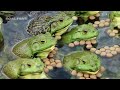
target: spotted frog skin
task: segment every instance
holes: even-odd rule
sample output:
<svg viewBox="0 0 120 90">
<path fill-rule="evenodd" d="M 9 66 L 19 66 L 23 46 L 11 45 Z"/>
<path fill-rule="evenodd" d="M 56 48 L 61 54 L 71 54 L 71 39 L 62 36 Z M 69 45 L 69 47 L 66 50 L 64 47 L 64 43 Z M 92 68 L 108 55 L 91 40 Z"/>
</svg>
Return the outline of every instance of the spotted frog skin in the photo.
<svg viewBox="0 0 120 90">
<path fill-rule="evenodd" d="M 31 59 L 23 58 L 18 58 L 18 59 L 11 61 L 4 65 L 3 70 L 2 70 L 4 74 L 8 77 L 12 79 L 18 79 L 20 77 L 27 76 L 25 75 L 36 73 L 42 73 L 44 68 L 44 65 L 42 61 L 38 58 Z"/>
<path fill-rule="evenodd" d="M 66 32 L 69 27 L 73 22 L 73 19 L 64 13 L 65 12 L 57 11 L 59 12 L 55 12 L 51 14 L 46 14 L 42 16 L 39 16 L 30 21 L 29 24 L 27 28 L 27 32 L 33 35 L 37 35 L 41 33 L 43 33 L 50 32 L 54 37 L 55 33 L 57 35 L 61 35 Z"/>
<path fill-rule="evenodd" d="M 96 74 L 99 70 L 101 64 L 100 59 L 97 55 L 91 52 L 87 51 L 79 52 L 81 51 L 75 51 L 70 53 L 64 57 L 63 62 L 64 67 L 68 70 L 75 70 L 79 72 L 83 72 L 91 74 Z"/>
<path fill-rule="evenodd" d="M 42 59 L 47 57 L 50 52 L 54 49 L 57 42 L 57 40 L 53 37 L 52 37 L 50 33 L 45 33 L 47 34 L 40 34 L 36 36 L 31 37 L 22 41 L 18 43 L 13 47 L 12 52 L 19 57 L 24 58 L 33 58 L 34 56 L 35 55 L 41 58 Z"/>
<path fill-rule="evenodd" d="M 96 28 L 93 27 L 92 24 L 82 24 L 84 25 L 80 25 L 73 28 L 68 32 L 63 35 L 62 36 L 62 40 L 61 38 L 60 43 L 64 44 L 68 44 L 73 42 L 76 41 L 85 40 L 89 40 L 97 37 L 99 33 L 96 29 Z"/>
</svg>

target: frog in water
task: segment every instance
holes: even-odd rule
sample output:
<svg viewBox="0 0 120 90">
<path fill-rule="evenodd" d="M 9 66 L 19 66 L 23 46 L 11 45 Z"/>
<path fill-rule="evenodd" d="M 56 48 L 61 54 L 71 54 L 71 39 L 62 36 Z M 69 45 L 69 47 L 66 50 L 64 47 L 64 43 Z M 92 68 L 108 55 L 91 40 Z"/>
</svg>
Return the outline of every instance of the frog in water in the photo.
<svg viewBox="0 0 120 90">
<path fill-rule="evenodd" d="M 110 27 L 113 31 L 113 29 L 117 29 L 118 31 L 118 35 L 120 38 L 120 11 L 112 11 L 109 15 L 110 20 L 111 19 Z"/>
<path fill-rule="evenodd" d="M 50 36 L 52 35 L 48 32 L 44 34 L 40 34 L 36 36 L 33 36 L 18 43 L 13 47 L 12 52 L 16 55 L 22 58 L 34 58 L 34 56 L 40 57 L 42 59 L 47 57 L 50 52 L 54 49 L 57 42 L 57 41 L 54 37 Z"/>
<path fill-rule="evenodd" d="M 100 69 L 101 64 L 100 59 L 97 55 L 91 52 L 87 51 L 81 51 L 83 52 L 77 51 L 73 51 L 75 52 L 72 52 L 67 55 L 63 58 L 63 65 L 67 70 L 72 71 L 70 70 L 75 70 L 79 72 L 82 72 L 90 74 L 96 74 Z"/>
<path fill-rule="evenodd" d="M 2 71 L 3 75 L 4 75 L 11 79 L 20 79 L 18 78 L 27 79 L 34 79 L 38 73 L 39 77 L 42 77 L 44 76 L 44 79 L 46 75 L 43 75 L 45 73 L 43 73 L 44 69 L 44 64 L 40 59 L 40 58 L 29 59 L 25 58 L 18 58 L 18 59 L 11 61 L 4 65 Z M 40 76 L 41 74 L 42 74 L 42 76 Z M 30 76 L 31 74 L 31 78 Z"/>
<path fill-rule="evenodd" d="M 33 35 L 37 35 L 41 33 L 44 33 L 49 32 L 53 35 L 52 36 L 58 35 L 60 36 L 67 31 L 70 26 L 73 22 L 73 19 L 67 15 L 63 12 L 59 11 L 53 13 L 51 13 L 36 17 L 30 21 L 27 27 L 27 32 Z"/>
<path fill-rule="evenodd" d="M 73 28 L 68 32 L 62 35 L 62 38 L 59 43 L 61 43 L 61 46 L 63 44 L 67 44 L 71 43 L 75 41 L 85 40 L 89 40 L 93 39 L 97 37 L 99 33 L 97 29 L 92 26 L 94 25 L 90 24 L 82 24 L 84 25 L 79 25 Z"/>
</svg>

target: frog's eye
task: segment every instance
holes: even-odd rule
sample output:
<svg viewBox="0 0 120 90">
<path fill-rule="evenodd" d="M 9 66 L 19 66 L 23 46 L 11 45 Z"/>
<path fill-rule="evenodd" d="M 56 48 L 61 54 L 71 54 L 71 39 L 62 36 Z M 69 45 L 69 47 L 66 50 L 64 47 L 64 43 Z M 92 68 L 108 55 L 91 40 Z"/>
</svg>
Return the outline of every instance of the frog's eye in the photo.
<svg viewBox="0 0 120 90">
<path fill-rule="evenodd" d="M 85 30 L 83 31 L 85 35 L 88 31 L 86 30 Z"/>
<path fill-rule="evenodd" d="M 31 67 L 31 65 L 29 64 L 26 65 L 29 67 Z"/>
<path fill-rule="evenodd" d="M 64 22 L 63 21 L 62 17 L 61 19 L 59 19 L 60 22 Z"/>
<path fill-rule="evenodd" d="M 44 40 L 39 41 L 43 44 L 47 41 Z"/>
</svg>

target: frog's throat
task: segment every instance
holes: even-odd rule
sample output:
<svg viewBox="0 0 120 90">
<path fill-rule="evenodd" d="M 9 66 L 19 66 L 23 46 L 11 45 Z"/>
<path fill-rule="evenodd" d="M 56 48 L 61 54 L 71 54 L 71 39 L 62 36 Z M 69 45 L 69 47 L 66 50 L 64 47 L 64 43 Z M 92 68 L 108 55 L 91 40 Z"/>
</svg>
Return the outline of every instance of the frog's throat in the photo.
<svg viewBox="0 0 120 90">
<path fill-rule="evenodd" d="M 65 32 L 66 32 L 68 28 L 73 24 L 71 23 L 66 26 L 60 29 L 59 29 L 55 32 L 53 33 L 57 33 L 54 35 L 61 35 Z"/>
<path fill-rule="evenodd" d="M 51 51 L 55 48 L 55 45 L 51 47 L 42 51 L 43 52 L 36 53 L 38 54 L 36 55 L 42 59 L 46 58 Z"/>
<path fill-rule="evenodd" d="M 96 74 L 100 71 L 98 70 L 94 72 L 86 71 L 82 71 L 85 73 L 92 74 Z"/>
</svg>

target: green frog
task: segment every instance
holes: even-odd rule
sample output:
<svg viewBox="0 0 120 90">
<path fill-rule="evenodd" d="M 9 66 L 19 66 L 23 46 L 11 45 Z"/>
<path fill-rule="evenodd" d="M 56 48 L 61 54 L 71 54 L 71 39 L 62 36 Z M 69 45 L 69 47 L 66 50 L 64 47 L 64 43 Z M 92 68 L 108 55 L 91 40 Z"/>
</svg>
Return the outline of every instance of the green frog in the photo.
<svg viewBox="0 0 120 90">
<path fill-rule="evenodd" d="M 53 35 L 51 36 L 60 35 L 61 35 L 67 31 L 70 26 L 73 22 L 73 19 L 69 16 L 64 13 L 65 12 L 58 11 L 50 14 L 44 14 L 46 15 L 36 17 L 30 21 L 27 27 L 27 32 L 33 35 L 37 35 L 41 33 L 44 33 L 49 32 Z"/>
<path fill-rule="evenodd" d="M 57 42 L 57 41 L 54 37 L 50 36 L 52 35 L 48 32 L 44 34 L 40 34 L 36 36 L 33 36 L 20 42 L 19 42 L 13 47 L 12 52 L 16 55 L 22 58 L 34 58 L 36 55 L 36 57 L 40 57 L 42 59 L 46 58 L 50 52 L 54 49 Z"/>
<path fill-rule="evenodd" d="M 101 65 L 100 58 L 95 54 L 91 52 L 87 51 L 81 51 L 83 52 L 79 51 L 75 51 L 68 54 L 69 55 L 64 56 L 63 61 L 63 65 L 66 69 L 72 71 L 70 70 L 75 70 L 79 72 L 82 72 L 90 74 L 96 74 L 99 70 Z"/>
<path fill-rule="evenodd" d="M 86 40 L 90 40 L 96 38 L 99 34 L 98 30 L 95 28 L 94 28 L 92 24 L 82 24 L 84 25 L 79 25 L 73 28 L 68 32 L 62 35 L 62 39 L 60 41 L 61 44 L 67 44 L 71 43 L 75 41 Z"/>
<path fill-rule="evenodd" d="M 42 74 L 42 76 L 40 76 L 45 78 L 45 75 L 43 75 L 44 73 L 43 72 L 44 68 L 44 64 L 40 59 L 40 58 L 29 59 L 25 58 L 18 58 L 18 59 L 10 61 L 6 64 L 3 66 L 2 73 L 6 76 L 11 79 L 20 79 L 18 78 L 25 79 L 34 79 L 37 72 L 39 76 L 40 75 Z M 32 75 L 31 77 L 29 76 Z"/>
<path fill-rule="evenodd" d="M 109 15 L 110 20 L 111 19 L 110 27 L 113 31 L 113 29 L 117 29 L 118 31 L 118 35 L 120 38 L 120 11 L 112 11 Z"/>
</svg>

